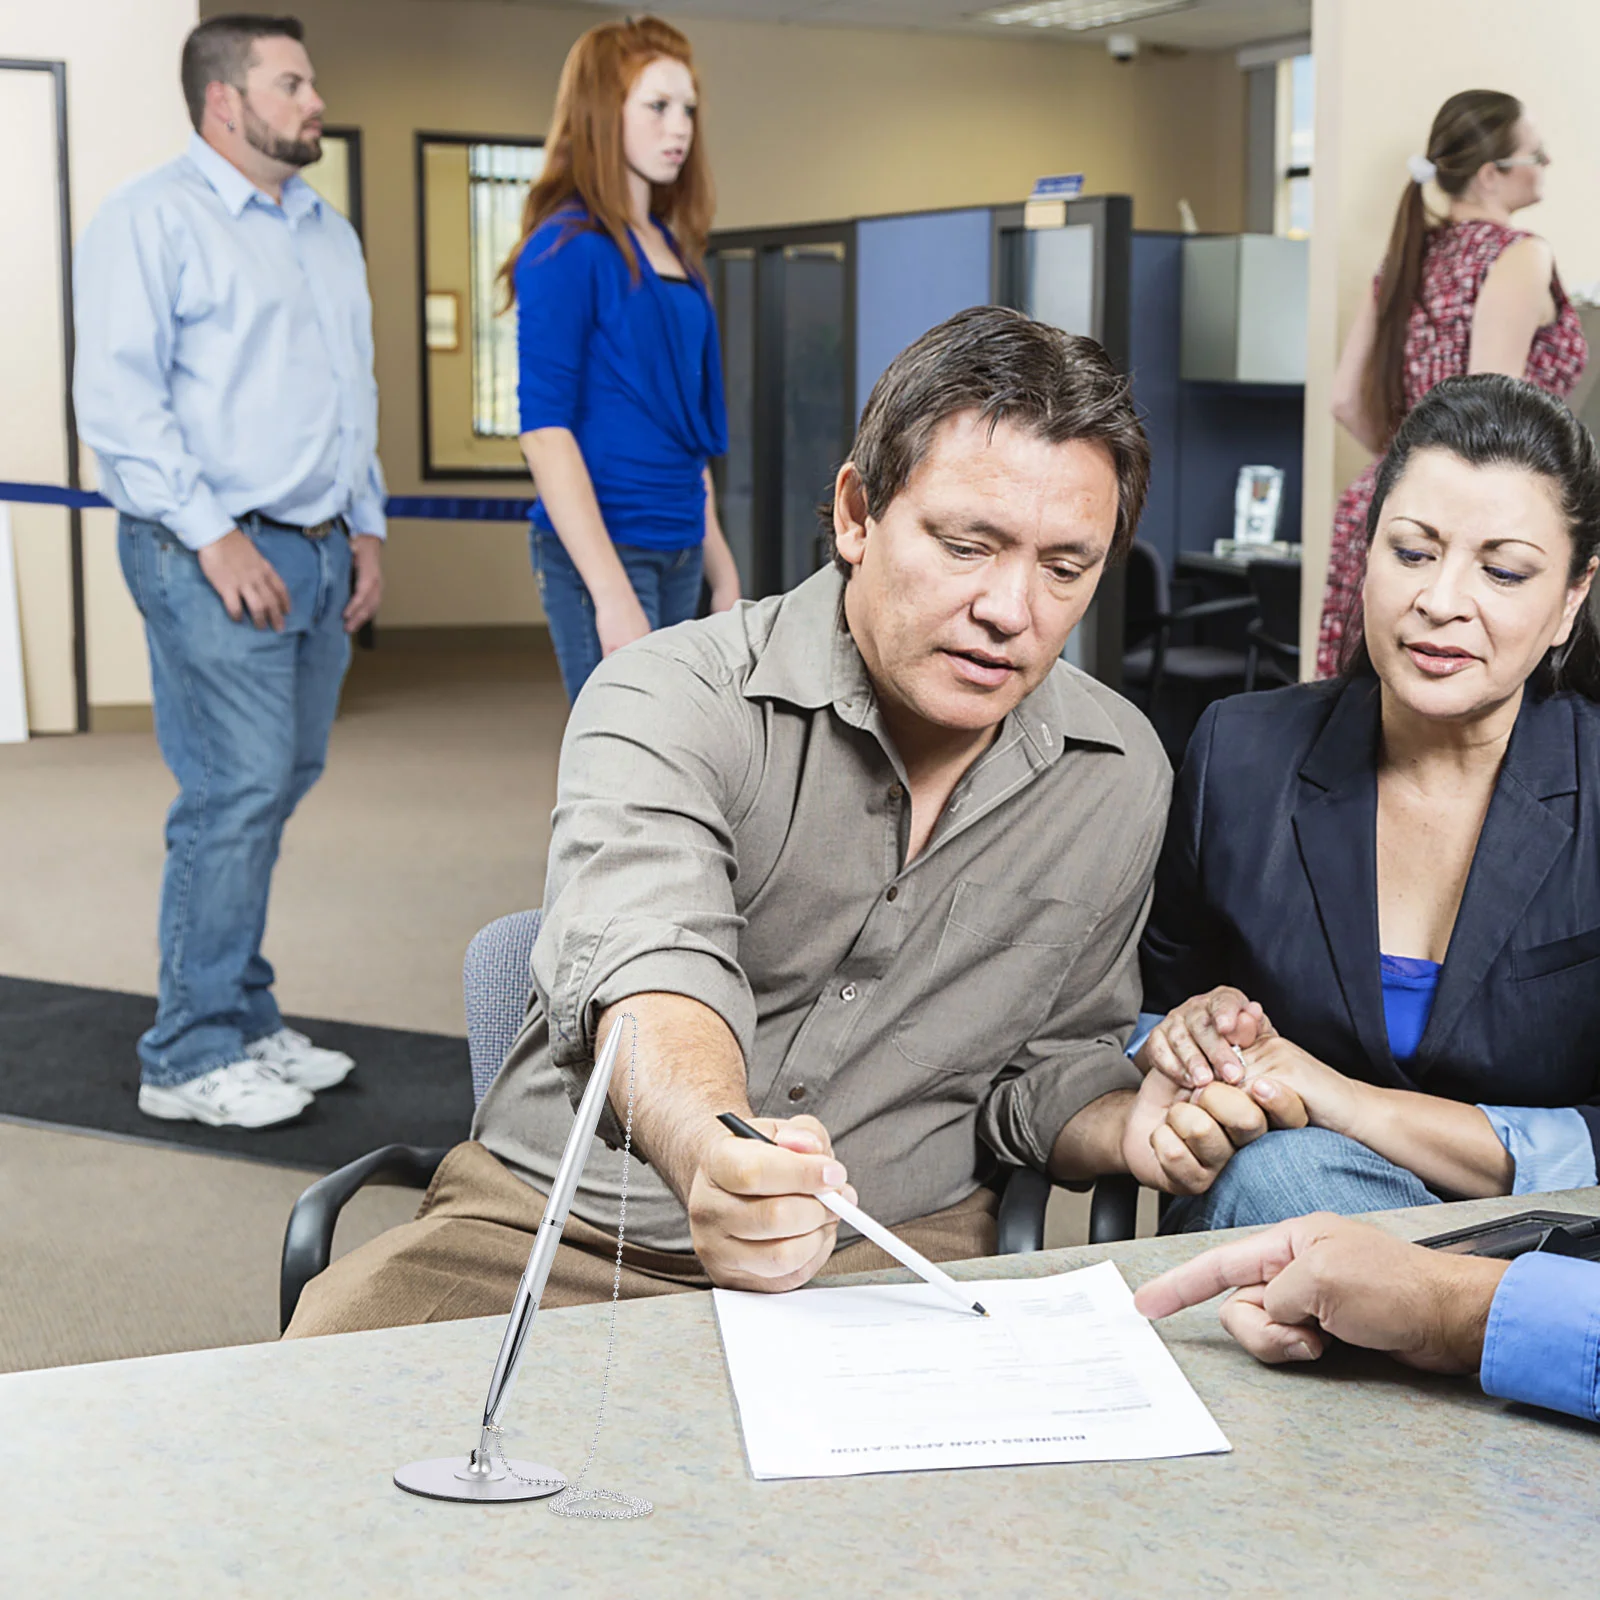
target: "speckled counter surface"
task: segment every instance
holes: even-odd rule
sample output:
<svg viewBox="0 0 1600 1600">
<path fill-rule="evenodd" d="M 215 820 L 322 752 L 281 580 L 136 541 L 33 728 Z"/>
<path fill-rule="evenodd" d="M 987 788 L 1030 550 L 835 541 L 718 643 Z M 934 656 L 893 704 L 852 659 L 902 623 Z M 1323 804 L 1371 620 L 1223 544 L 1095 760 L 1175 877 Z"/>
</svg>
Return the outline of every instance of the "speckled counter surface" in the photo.
<svg viewBox="0 0 1600 1600">
<path fill-rule="evenodd" d="M 468 1449 L 502 1327 L 496 1319 L 0 1376 L 0 1595 L 318 1598 L 447 1595 L 771 1597 L 775 1596 L 1207 1596 L 1595 1596 L 1600 1593 L 1600 1429 L 1489 1401 L 1470 1380 L 1427 1379 L 1352 1351 L 1294 1370 L 1260 1368 L 1220 1333 L 1213 1303 L 1163 1324 L 1169 1347 L 1235 1447 L 1231 1456 L 769 1483 L 749 1478 L 709 1296 L 680 1296 L 623 1307 L 610 1415 L 592 1481 L 653 1498 L 656 1514 L 640 1523 L 598 1524 L 554 1518 L 541 1503 L 481 1507 L 419 1500 L 391 1486 L 396 1464 Z M 605 1306 L 541 1315 L 508 1418 L 512 1453 L 577 1469 L 591 1430 L 605 1345 Z M 1113 1256 L 1133 1286 L 1199 1248 L 1195 1235 L 968 1264 L 956 1276 L 1040 1275 Z M 1390 1214 L 1384 1225 L 1411 1237 L 1528 1207 L 1522 1198 Z M 1600 1213 L 1599 1190 L 1539 1202 Z"/>
</svg>

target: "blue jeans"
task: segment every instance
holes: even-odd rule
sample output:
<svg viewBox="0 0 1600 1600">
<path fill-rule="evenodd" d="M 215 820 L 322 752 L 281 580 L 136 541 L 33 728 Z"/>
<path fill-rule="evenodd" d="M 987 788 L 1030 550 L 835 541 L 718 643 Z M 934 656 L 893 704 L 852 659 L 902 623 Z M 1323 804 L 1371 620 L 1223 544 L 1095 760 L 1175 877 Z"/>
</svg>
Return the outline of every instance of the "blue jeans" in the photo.
<svg viewBox="0 0 1600 1600">
<path fill-rule="evenodd" d="M 534 526 L 530 531 L 531 557 L 565 689 L 571 702 L 603 658 L 590 593 L 557 535 Z M 693 618 L 697 613 L 702 584 L 703 549 L 700 545 L 677 550 L 658 550 L 620 544 L 614 547 L 653 631 Z"/>
<path fill-rule="evenodd" d="M 126 580 L 147 627 L 157 740 L 180 790 L 168 814 L 159 924 L 161 958 L 157 1020 L 137 1044 L 144 1082 L 160 1088 L 183 1083 L 242 1057 L 246 1045 L 283 1025 L 271 988 L 274 972 L 261 953 L 272 873 L 286 820 L 320 774 L 351 646 L 340 616 L 351 589 L 351 549 L 343 532 L 318 540 L 244 519 L 241 524 L 287 587 L 292 604 L 282 633 L 231 620 L 192 552 L 161 525 L 124 516 L 119 521 L 119 552 Z"/>
<path fill-rule="evenodd" d="M 1438 1203 L 1441 1198 L 1428 1190 L 1419 1178 L 1356 1141 L 1325 1129 L 1311 1127 L 1272 1131 L 1236 1152 L 1207 1193 L 1176 1198 L 1165 1210 L 1160 1229 L 1164 1234 L 1263 1225 L 1321 1210 L 1345 1215 Z"/>
</svg>

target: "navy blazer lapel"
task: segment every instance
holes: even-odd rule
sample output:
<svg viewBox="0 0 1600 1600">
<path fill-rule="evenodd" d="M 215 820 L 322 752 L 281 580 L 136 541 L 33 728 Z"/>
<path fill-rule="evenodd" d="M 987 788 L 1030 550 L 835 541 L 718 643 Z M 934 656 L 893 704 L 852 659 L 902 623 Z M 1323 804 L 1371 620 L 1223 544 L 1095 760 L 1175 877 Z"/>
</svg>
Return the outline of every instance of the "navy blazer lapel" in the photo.
<svg viewBox="0 0 1600 1600">
<path fill-rule="evenodd" d="M 1433 1059 L 1474 996 L 1572 836 L 1572 827 L 1544 802 L 1554 797 L 1577 792 L 1576 730 L 1571 705 L 1560 696 L 1535 701 L 1529 693 L 1524 699 L 1482 828 L 1444 962 L 1434 1006 L 1417 1053 L 1417 1066 Z"/>
<path fill-rule="evenodd" d="M 1378 685 L 1359 680 L 1342 691 L 1323 730 L 1300 768 L 1304 797 L 1292 820 L 1301 856 L 1316 901 L 1324 935 L 1357 1038 L 1374 1068 L 1391 1062 L 1381 991 L 1376 893 L 1376 766 L 1379 723 Z"/>
</svg>

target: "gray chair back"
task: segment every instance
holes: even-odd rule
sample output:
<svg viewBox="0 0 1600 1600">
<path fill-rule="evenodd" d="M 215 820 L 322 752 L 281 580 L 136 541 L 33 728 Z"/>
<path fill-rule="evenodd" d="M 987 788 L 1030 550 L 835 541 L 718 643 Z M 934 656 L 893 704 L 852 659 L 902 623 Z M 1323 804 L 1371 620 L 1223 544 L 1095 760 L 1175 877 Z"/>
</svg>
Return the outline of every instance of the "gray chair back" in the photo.
<svg viewBox="0 0 1600 1600">
<path fill-rule="evenodd" d="M 530 962 L 543 917 L 539 909 L 504 916 L 484 927 L 470 942 L 464 959 L 463 986 L 474 1104 L 480 1103 L 500 1069 L 522 1025 L 531 989 Z"/>
</svg>

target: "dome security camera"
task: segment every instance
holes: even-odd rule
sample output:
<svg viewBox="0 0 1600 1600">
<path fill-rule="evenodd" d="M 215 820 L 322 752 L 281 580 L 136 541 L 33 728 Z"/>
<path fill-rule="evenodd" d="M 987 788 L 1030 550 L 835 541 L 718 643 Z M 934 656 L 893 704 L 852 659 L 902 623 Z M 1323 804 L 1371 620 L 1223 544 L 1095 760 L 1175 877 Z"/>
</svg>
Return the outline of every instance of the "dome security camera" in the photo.
<svg viewBox="0 0 1600 1600">
<path fill-rule="evenodd" d="M 1138 38 L 1134 34 L 1124 33 L 1113 33 L 1107 36 L 1106 43 L 1108 52 L 1114 60 L 1125 64 L 1133 60 L 1139 54 L 1140 46 Z"/>
</svg>

